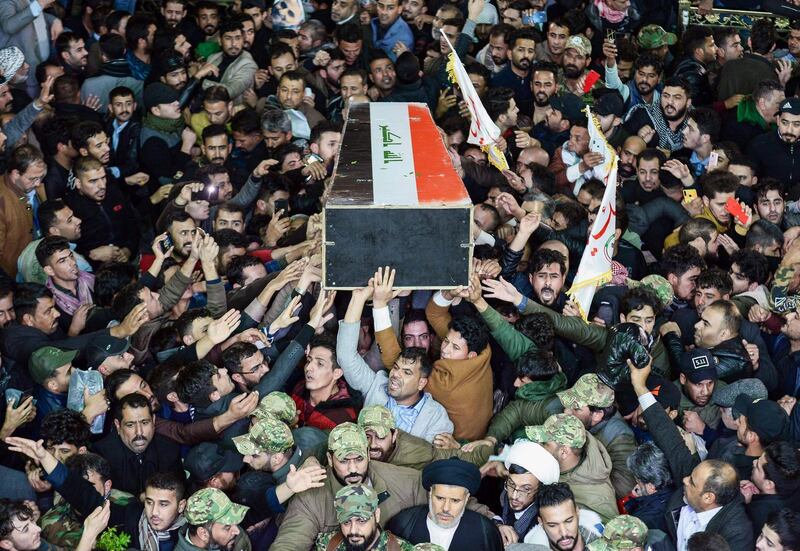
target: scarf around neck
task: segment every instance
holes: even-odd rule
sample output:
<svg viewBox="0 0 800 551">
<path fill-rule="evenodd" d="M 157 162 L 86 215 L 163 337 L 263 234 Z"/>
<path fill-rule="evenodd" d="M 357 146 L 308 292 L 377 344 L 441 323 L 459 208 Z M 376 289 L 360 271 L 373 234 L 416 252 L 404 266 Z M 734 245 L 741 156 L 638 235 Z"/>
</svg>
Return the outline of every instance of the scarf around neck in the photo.
<svg viewBox="0 0 800 551">
<path fill-rule="evenodd" d="M 78 274 L 77 289 L 77 297 L 72 295 L 55 285 L 51 277 L 48 277 L 45 286 L 51 290 L 55 302 L 59 310 L 71 316 L 74 315 L 75 311 L 83 304 L 92 304 L 92 293 L 95 281 L 95 277 L 93 274 L 79 270 Z"/>
<path fill-rule="evenodd" d="M 620 11 L 612 9 L 606 4 L 606 0 L 594 0 L 594 4 L 597 8 L 600 16 L 611 23 L 619 23 L 623 21 L 627 15 L 627 11 Z"/>
<path fill-rule="evenodd" d="M 167 119 L 156 116 L 152 112 L 148 112 L 143 120 L 143 126 L 148 127 L 160 133 L 173 134 L 180 134 L 186 125 L 182 117 L 175 119 Z"/>
<path fill-rule="evenodd" d="M 159 541 L 165 541 L 171 538 L 170 533 L 181 528 L 186 524 L 186 520 L 183 515 L 179 515 L 172 525 L 165 531 L 157 531 L 152 528 L 147 520 L 144 510 L 140 517 L 138 525 L 139 544 L 142 551 L 159 551 Z"/>
</svg>

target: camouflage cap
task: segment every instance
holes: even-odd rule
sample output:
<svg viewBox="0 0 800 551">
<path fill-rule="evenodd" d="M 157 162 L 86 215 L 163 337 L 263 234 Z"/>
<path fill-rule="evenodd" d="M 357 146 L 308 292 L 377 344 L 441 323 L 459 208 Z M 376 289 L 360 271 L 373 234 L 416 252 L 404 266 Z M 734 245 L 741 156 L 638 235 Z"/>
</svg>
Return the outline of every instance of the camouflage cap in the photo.
<svg viewBox="0 0 800 551">
<path fill-rule="evenodd" d="M 558 397 L 565 408 L 573 408 L 578 409 L 586 406 L 603 407 L 607 407 L 613 404 L 614 400 L 614 390 L 602 382 L 597 375 L 593 373 L 582 375 L 571 388 L 557 393 Z"/>
<path fill-rule="evenodd" d="M 273 391 L 262 398 L 259 404 L 252 414 L 254 416 L 261 419 L 268 415 L 272 415 L 287 424 L 291 423 L 294 419 L 297 413 L 296 404 L 288 394 L 280 391 Z"/>
<path fill-rule="evenodd" d="M 627 282 L 627 286 L 631 288 L 644 287 L 654 292 L 664 307 L 672 302 L 674 296 L 672 286 L 664 277 L 657 275 L 648 275 L 639 281 L 628 279 Z"/>
<path fill-rule="evenodd" d="M 586 56 L 590 56 L 592 52 L 592 47 L 591 43 L 587 37 L 581 34 L 576 34 L 571 36 L 570 36 L 565 45 L 565 49 L 575 49 L 581 55 Z"/>
<path fill-rule="evenodd" d="M 338 523 L 342 524 L 354 517 L 365 519 L 370 518 L 376 511 L 379 503 L 377 495 L 373 489 L 368 486 L 360 484 L 356 484 L 343 487 L 337 492 L 334 499 L 335 509 Z"/>
<path fill-rule="evenodd" d="M 196 492 L 188 499 L 185 512 L 185 516 L 188 523 L 195 526 L 210 522 L 228 525 L 239 524 L 243 519 L 249 508 L 245 506 L 231 502 L 227 495 L 217 488 L 205 488 Z"/>
<path fill-rule="evenodd" d="M 543 443 L 552 441 L 567 446 L 578 449 L 584 447 L 586 440 L 586 431 L 581 421 L 573 415 L 561 413 L 549 417 L 543 425 L 529 426 L 525 428 L 525 432 L 528 439 L 537 443 Z"/>
<path fill-rule="evenodd" d="M 447 551 L 443 547 L 437 544 L 431 543 L 420 543 L 413 546 L 413 551 Z"/>
<path fill-rule="evenodd" d="M 273 416 L 269 416 L 259 420 L 252 426 L 247 434 L 235 437 L 232 439 L 237 451 L 243 455 L 256 455 L 260 453 L 276 453 L 284 451 L 292 447 L 294 440 L 290 429 L 285 423 Z"/>
<path fill-rule="evenodd" d="M 668 32 L 660 26 L 652 23 L 641 28 L 637 38 L 640 48 L 647 50 L 661 47 L 666 45 L 669 46 L 673 45 L 677 42 L 677 38 L 676 34 Z"/>
<path fill-rule="evenodd" d="M 365 431 L 369 429 L 374 430 L 379 438 L 385 438 L 390 432 L 396 428 L 395 420 L 390 410 L 383 406 L 379 405 L 373 405 L 362 409 L 358 417 L 358 425 L 362 427 Z"/>
<path fill-rule="evenodd" d="M 344 460 L 346 456 L 353 453 L 362 455 L 366 457 L 368 453 L 368 441 L 364 429 L 354 423 L 348 422 L 337 425 L 330 433 L 328 439 L 328 449 L 338 460 Z"/>
<path fill-rule="evenodd" d="M 590 551 L 620 551 L 643 547 L 646 541 L 648 533 L 648 528 L 639 518 L 628 515 L 621 515 L 612 519 L 606 524 L 602 538 L 596 540 L 588 546 Z"/>
</svg>

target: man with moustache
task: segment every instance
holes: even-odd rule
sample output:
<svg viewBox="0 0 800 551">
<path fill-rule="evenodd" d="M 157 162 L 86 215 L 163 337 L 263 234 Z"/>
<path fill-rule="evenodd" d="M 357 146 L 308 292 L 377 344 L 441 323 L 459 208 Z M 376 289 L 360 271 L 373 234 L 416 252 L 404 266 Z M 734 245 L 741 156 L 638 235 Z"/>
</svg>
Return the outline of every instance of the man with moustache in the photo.
<svg viewBox="0 0 800 551">
<path fill-rule="evenodd" d="M 564 75 L 563 91 L 571 93 L 580 97 L 584 97 L 588 92 L 584 89 L 585 78 L 588 73 L 587 69 L 591 60 L 592 47 L 591 43 L 587 37 L 580 34 L 572 36 L 567 40 L 562 60 L 562 67 Z M 599 79 L 593 86 L 593 88 L 604 86 Z"/>
<path fill-rule="evenodd" d="M 425 467 L 422 473 L 422 483 L 429 496 L 427 505 L 419 505 L 403 511 L 397 515 L 387 523 L 387 529 L 414 544 L 428 542 L 442 546 L 445 550 L 478 549 L 485 551 L 499 551 L 503 549 L 503 541 L 497 528 L 492 521 L 476 512 L 466 509 L 469 497 L 477 493 L 481 482 L 481 473 L 477 466 L 457 458 L 436 460 Z"/>
<path fill-rule="evenodd" d="M 504 87 L 511 88 L 514 92 L 514 97 L 521 112 L 530 113 L 533 107 L 533 93 L 531 89 L 531 70 L 533 61 L 535 57 L 535 49 L 537 41 L 541 41 L 541 37 L 536 30 L 529 28 L 523 28 L 514 31 L 509 38 L 509 50 L 507 55 L 510 62 L 503 70 L 495 74 L 491 83 L 491 88 Z"/>
<path fill-rule="evenodd" d="M 586 551 L 588 544 L 600 537 L 596 525 L 591 521 L 598 518 L 593 512 L 577 506 L 574 495 L 567 483 L 559 483 L 541 486 L 538 497 L 538 526 L 526 537 L 526 543 L 532 544 L 524 548 L 534 547 L 554 551 Z M 517 545 L 510 548 L 517 550 Z"/>
<path fill-rule="evenodd" d="M 756 161 L 759 177 L 773 177 L 783 182 L 789 193 L 789 199 L 797 199 L 800 195 L 797 185 L 800 181 L 800 171 L 794 170 L 796 163 L 800 162 L 800 147 L 796 147 L 800 136 L 800 98 L 787 98 L 780 105 L 777 112 L 777 129 L 758 136 L 751 142 L 749 154 Z"/>
<path fill-rule="evenodd" d="M 616 62 L 617 49 L 614 43 L 606 40 L 603 44 L 603 51 L 606 58 L 605 67 L 605 81 L 608 88 L 617 90 L 622 96 L 628 108 L 641 104 L 654 105 L 659 103 L 662 86 L 660 82 L 664 67 L 662 59 L 652 54 L 641 54 L 635 61 L 632 68 L 633 78 L 624 84 L 620 78 Z"/>
<path fill-rule="evenodd" d="M 490 70 L 492 74 L 498 73 L 505 69 L 509 61 L 508 54 L 510 36 L 514 29 L 510 25 L 503 23 L 499 23 L 491 27 L 489 34 L 489 41 L 487 45 L 475 55 L 476 60 Z"/>
<path fill-rule="evenodd" d="M 380 524 L 380 511 L 378 507 L 378 496 L 373 489 L 366 485 L 359 484 L 344 487 L 337 492 L 334 501 L 339 528 L 319 535 L 316 541 L 316 551 L 412 551 L 416 548 L 409 543 L 387 531 L 382 530 Z"/>
<path fill-rule="evenodd" d="M 368 440 L 363 429 L 352 423 L 347 422 L 337 425 L 330 433 L 328 439 L 328 460 L 327 475 L 322 487 L 312 488 L 295 496 L 290 502 L 276 539 L 270 547 L 271 551 L 292 551 L 311 548 L 317 534 L 337 529 L 340 525 L 335 514 L 334 498 L 337 492 L 347 485 L 367 484 L 379 495 L 384 495 L 385 499 L 379 503 L 380 518 L 387 522 L 402 510 L 427 503 L 427 497 L 418 471 L 370 460 Z"/>
<path fill-rule="evenodd" d="M 649 147 L 656 147 L 673 152 L 678 151 L 683 148 L 683 129 L 687 123 L 687 114 L 692 105 L 689 85 L 683 77 L 671 77 L 665 81 L 659 104 L 640 104 L 633 107 L 628 113 L 624 127 L 631 135 L 637 135 L 642 138 Z M 798 126 L 797 133 L 800 134 L 800 100 L 798 100 Z"/>
<path fill-rule="evenodd" d="M 534 65 L 532 75 L 531 82 L 533 97 L 533 112 L 532 117 L 534 126 L 545 120 L 551 97 L 557 93 L 559 72 L 559 66 L 553 63 L 547 62 L 539 62 Z"/>
</svg>

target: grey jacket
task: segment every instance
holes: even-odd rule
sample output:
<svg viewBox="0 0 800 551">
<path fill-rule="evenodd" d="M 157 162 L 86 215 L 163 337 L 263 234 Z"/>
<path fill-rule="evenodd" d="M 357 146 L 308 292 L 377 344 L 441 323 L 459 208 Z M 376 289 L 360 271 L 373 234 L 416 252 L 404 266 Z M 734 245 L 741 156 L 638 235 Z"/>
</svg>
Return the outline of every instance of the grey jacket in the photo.
<svg viewBox="0 0 800 551">
<path fill-rule="evenodd" d="M 372 405 L 386 405 L 389 397 L 387 391 L 389 377 L 386 371 L 374 372 L 357 352 L 358 334 L 360 328 L 358 323 L 348 323 L 341 321 L 337 338 L 337 360 L 344 373 L 345 379 L 350 386 L 364 394 L 364 407 Z M 409 433 L 431 443 L 436 434 L 453 432 L 454 426 L 443 406 L 427 393 L 428 397 Z"/>
<path fill-rule="evenodd" d="M 47 51 L 45 56 L 41 56 L 37 43 L 37 38 L 34 26 L 34 17 L 31 7 L 31 0 L 3 0 L 0 4 L 0 48 L 5 48 L 9 46 L 17 46 L 23 52 L 26 62 L 33 68 L 48 58 L 51 51 L 48 37 Z M 34 70 L 29 71 L 28 86 L 29 91 L 33 90 L 38 88 Z M 46 21 L 48 36 L 52 22 L 57 18 L 45 12 L 44 16 Z M 11 139 L 7 145 L 11 145 Z"/>
<path fill-rule="evenodd" d="M 119 86 L 124 86 L 130 89 L 134 92 L 135 99 L 138 105 L 143 105 L 143 92 L 144 82 L 131 76 L 123 77 L 119 77 L 105 74 L 102 74 L 86 79 L 81 87 L 81 100 L 84 101 L 90 94 L 98 97 L 100 101 L 99 113 L 105 116 L 108 112 L 109 94 L 113 89 Z"/>
</svg>

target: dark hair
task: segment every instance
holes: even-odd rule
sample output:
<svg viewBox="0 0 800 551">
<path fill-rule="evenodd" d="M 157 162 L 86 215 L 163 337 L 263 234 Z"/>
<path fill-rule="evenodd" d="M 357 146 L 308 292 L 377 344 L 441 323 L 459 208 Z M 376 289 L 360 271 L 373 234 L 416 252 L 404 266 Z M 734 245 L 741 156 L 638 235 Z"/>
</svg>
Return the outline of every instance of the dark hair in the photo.
<svg viewBox="0 0 800 551">
<path fill-rule="evenodd" d="M 775 483 L 775 490 L 778 495 L 788 498 L 795 495 L 800 486 L 800 452 L 792 445 L 785 441 L 775 441 L 770 443 L 765 447 L 766 461 L 764 465 L 765 478 Z"/>
<path fill-rule="evenodd" d="M 125 56 L 126 48 L 125 39 L 117 34 L 109 33 L 100 37 L 99 46 L 102 53 L 108 60 L 115 60 L 123 58 Z"/>
<path fill-rule="evenodd" d="M 555 202 L 554 213 L 560 213 L 564 218 L 568 227 L 573 227 L 575 226 L 587 218 L 587 211 L 582 205 L 571 199 L 564 199 Z"/>
<path fill-rule="evenodd" d="M 766 99 L 768 95 L 772 94 L 774 92 L 783 92 L 784 90 L 783 86 L 777 81 L 767 79 L 759 82 L 754 89 L 752 93 L 753 101 L 757 103 L 759 99 Z"/>
<path fill-rule="evenodd" d="M 420 368 L 420 376 L 424 378 L 428 378 L 432 372 L 433 366 L 424 348 L 416 347 L 406 347 L 400 353 L 399 358 L 413 362 L 419 362 Z"/>
<path fill-rule="evenodd" d="M 239 32 L 243 32 L 243 25 L 242 20 L 236 17 L 229 17 L 221 22 L 218 28 L 219 36 L 222 37 L 225 33 Z"/>
<path fill-rule="evenodd" d="M 14 526 L 13 522 L 15 517 L 24 520 L 33 519 L 34 513 L 30 507 L 22 501 L 15 501 L 5 498 L 0 498 L 0 539 L 4 539 L 14 530 Z"/>
<path fill-rule="evenodd" d="M 69 146 L 71 138 L 71 121 L 66 120 L 62 117 L 55 116 L 46 120 L 41 126 L 41 130 L 37 134 L 43 153 L 49 157 L 55 156 L 58 152 L 58 145 Z M 41 219 L 41 209 L 43 205 L 40 205 L 39 215 Z"/>
<path fill-rule="evenodd" d="M 559 372 L 559 366 L 552 352 L 538 349 L 526 352 L 519 357 L 516 362 L 517 377 L 526 377 L 533 381 L 548 381 Z"/>
<path fill-rule="evenodd" d="M 632 312 L 640 310 L 646 306 L 650 306 L 653 310 L 656 316 L 660 315 L 662 309 L 666 306 L 661 301 L 654 291 L 646 287 L 639 287 L 626 290 L 622 297 L 620 312 L 627 316 Z"/>
<path fill-rule="evenodd" d="M 701 135 L 705 134 L 709 135 L 711 143 L 714 143 L 718 140 L 721 124 L 720 116 L 712 109 L 705 107 L 697 107 L 691 111 L 690 117 L 697 125 Z"/>
<path fill-rule="evenodd" d="M 352 66 L 354 67 L 349 67 L 341 74 L 340 81 L 341 83 L 341 79 L 347 76 L 358 76 L 362 81 L 362 85 L 365 85 L 369 83 L 369 78 L 368 73 L 363 69 L 358 67 Z"/>
<path fill-rule="evenodd" d="M 139 295 L 145 287 L 141 282 L 137 281 L 125 285 L 114 297 L 112 303 L 112 311 L 116 319 L 121 320 L 131 312 L 133 308 L 142 302 L 142 300 Z"/>
<path fill-rule="evenodd" d="M 15 170 L 21 174 L 25 174 L 31 165 L 39 163 L 44 163 L 44 158 L 40 150 L 34 146 L 29 144 L 24 144 L 14 148 L 6 161 L 7 172 L 9 173 Z"/>
<path fill-rule="evenodd" d="M 49 231 L 57 222 L 57 213 L 68 207 L 62 199 L 49 199 L 40 204 L 38 212 L 38 217 L 41 230 L 43 235 L 49 235 Z"/>
<path fill-rule="evenodd" d="M 670 273 L 679 277 L 688 271 L 693 268 L 705 269 L 705 264 L 696 249 L 687 244 L 682 244 L 673 247 L 667 250 L 662 257 L 660 264 L 662 273 L 665 278 Z"/>
<path fill-rule="evenodd" d="M 270 59 L 270 63 L 273 60 L 288 54 L 297 59 L 294 50 L 288 45 L 281 42 L 277 42 L 271 47 L 269 59 Z"/>
<path fill-rule="evenodd" d="M 524 27 L 519 29 L 514 30 L 509 37 L 508 42 L 509 48 L 513 50 L 517 41 L 522 40 L 530 40 L 536 43 L 544 42 L 540 33 L 535 29 L 528 27 Z"/>
<path fill-rule="evenodd" d="M 200 318 L 209 316 L 208 311 L 204 308 L 192 308 L 180 315 L 173 325 L 174 330 L 182 337 L 191 333 L 191 327 L 194 321 Z"/>
<path fill-rule="evenodd" d="M 186 222 L 190 220 L 193 220 L 189 214 L 184 210 L 174 210 L 167 214 L 163 223 L 164 229 L 168 230 L 174 222 Z"/>
<path fill-rule="evenodd" d="M 593 199 L 602 200 L 603 196 L 605 192 L 605 186 L 602 181 L 596 178 L 589 178 L 580 189 L 580 191 L 584 191 L 590 195 Z"/>
<path fill-rule="evenodd" d="M 52 292 L 43 285 L 35 283 L 23 283 L 18 285 L 14 293 L 13 301 L 13 305 L 17 319 L 21 322 L 25 314 L 34 316 L 39 300 L 45 298 L 52 298 Z"/>
<path fill-rule="evenodd" d="M 327 349 L 331 355 L 331 360 L 333 365 L 333 369 L 339 369 L 339 366 L 336 353 L 336 340 L 331 335 L 323 333 L 324 334 L 313 336 L 309 345 L 309 350 L 319 347 Z"/>
<path fill-rule="evenodd" d="M 534 343 L 538 350 L 551 351 L 554 345 L 555 333 L 552 320 L 545 313 L 532 313 L 520 317 L 514 325 L 515 329 Z"/>
<path fill-rule="evenodd" d="M 186 484 L 182 477 L 173 472 L 157 472 L 150 475 L 147 479 L 145 484 L 145 488 L 151 488 L 170 491 L 174 492 L 176 497 L 176 501 L 179 502 L 186 496 Z"/>
<path fill-rule="evenodd" d="M 70 50 L 70 44 L 83 39 L 75 33 L 70 31 L 64 31 L 56 38 L 54 45 L 56 52 L 56 56 L 60 62 L 61 58 L 61 54 Z"/>
<path fill-rule="evenodd" d="M 310 135 L 309 142 L 319 144 L 322 135 L 329 132 L 334 133 L 342 133 L 342 125 L 328 120 L 323 120 L 315 126 Z"/>
<path fill-rule="evenodd" d="M 465 67 L 467 74 L 474 74 L 479 76 L 483 78 L 488 85 L 490 83 L 492 76 L 491 71 L 487 67 L 480 63 L 476 62 L 470 62 L 465 65 Z"/>
<path fill-rule="evenodd" d="M 77 448 L 89 446 L 90 440 L 90 433 L 89 426 L 80 413 L 67 408 L 62 409 L 53 410 L 42 419 L 39 437 L 43 439 L 46 447 L 57 445 L 64 443 L 73 445 Z"/>
<path fill-rule="evenodd" d="M 717 231 L 716 227 L 713 222 L 705 218 L 690 218 L 681 227 L 678 235 L 680 244 L 687 244 L 700 236 L 707 245 L 710 240 L 712 234 Z"/>
<path fill-rule="evenodd" d="M 229 283 L 233 285 L 243 285 L 244 277 L 244 271 L 247 267 L 262 265 L 261 260 L 250 255 L 245 254 L 245 255 L 233 258 L 228 266 L 226 274 Z"/>
<path fill-rule="evenodd" d="M 695 50 L 703 47 L 707 37 L 713 37 L 713 31 L 708 27 L 696 25 L 692 25 L 687 28 L 684 31 L 681 38 L 685 54 L 689 56 L 693 56 Z"/>
<path fill-rule="evenodd" d="M 739 485 L 736 472 L 730 464 L 724 461 L 715 459 L 711 459 L 704 461 L 710 470 L 703 487 L 703 493 L 709 492 L 715 494 L 715 501 L 718 506 L 724 506 L 733 501 L 739 494 Z"/>
<path fill-rule="evenodd" d="M 246 248 L 248 244 L 248 239 L 240 233 L 230 228 L 227 228 L 216 231 L 212 235 L 219 247 L 220 253 L 225 252 L 229 247 L 242 248 Z"/>
<path fill-rule="evenodd" d="M 154 368 L 148 376 L 147 381 L 151 390 L 156 396 L 161 404 L 168 404 L 168 394 L 176 391 L 176 382 L 177 376 L 184 367 L 182 362 L 173 361 L 170 359 Z M 165 326 L 160 329 L 173 329 L 169 326 Z"/>
<path fill-rule="evenodd" d="M 746 248 L 751 249 L 757 245 L 765 247 L 783 243 L 783 234 L 778 226 L 764 219 L 761 219 L 754 222 L 751 226 L 746 237 Z"/>
<path fill-rule="evenodd" d="M 63 237 L 49 235 L 40 240 L 35 250 L 35 256 L 40 265 L 44 267 L 55 253 L 65 250 L 71 250 L 69 241 Z"/>
<path fill-rule="evenodd" d="M 485 349 L 488 344 L 488 331 L 484 322 L 473 316 L 459 316 L 452 319 L 449 325 L 448 329 L 458 332 L 467 343 L 468 351 L 479 354 Z"/>
<path fill-rule="evenodd" d="M 15 292 L 16 287 L 16 283 L 12 280 L 4 277 L 0 277 L 0 299 L 10 295 Z"/>
<path fill-rule="evenodd" d="M 109 103 L 113 103 L 114 99 L 120 97 L 132 97 L 134 101 L 136 100 L 135 93 L 129 88 L 125 86 L 118 86 L 109 91 Z"/>
<path fill-rule="evenodd" d="M 663 73 L 664 69 L 664 64 L 662 59 L 656 55 L 651 53 L 642 53 L 634 62 L 632 69 L 634 73 L 639 70 L 649 66 L 652 67 L 657 74 Z"/>
<path fill-rule="evenodd" d="M 208 407 L 211 403 L 210 394 L 216 390 L 212 382 L 212 378 L 218 371 L 217 367 L 208 360 L 199 360 L 190 363 L 178 374 L 175 387 L 179 398 L 183 402 L 202 408 Z"/>
<path fill-rule="evenodd" d="M 231 131 L 246 134 L 252 134 L 254 133 L 261 134 L 261 122 L 259 116 L 254 109 L 246 108 L 234 114 L 230 121 Z"/>
<path fill-rule="evenodd" d="M 768 192 L 777 190 L 779 197 L 784 198 L 784 187 L 781 181 L 777 180 L 776 178 L 764 177 L 763 179 L 759 180 L 757 185 L 752 189 L 756 197 L 756 201 L 766 198 Z"/>
<path fill-rule="evenodd" d="M 781 546 L 785 549 L 793 551 L 800 549 L 800 513 L 786 508 L 776 511 L 771 512 L 767 518 L 765 525 L 770 527 L 779 536 Z"/>
<path fill-rule="evenodd" d="M 237 342 L 225 350 L 222 354 L 222 359 L 223 367 L 228 370 L 229 373 L 241 373 L 241 362 L 246 359 L 251 357 L 258 353 L 258 348 L 253 344 L 249 342 Z"/>
<path fill-rule="evenodd" d="M 669 464 L 663 451 L 653 442 L 645 442 L 637 447 L 626 459 L 626 464 L 636 480 L 645 483 L 650 483 L 654 485 L 657 491 L 673 486 L 673 480 Z"/>
<path fill-rule="evenodd" d="M 514 98 L 514 92 L 510 88 L 500 87 L 494 87 L 488 89 L 483 100 L 487 113 L 492 121 L 496 121 L 499 116 L 508 112 L 511 100 Z"/>
<path fill-rule="evenodd" d="M 140 39 L 147 41 L 149 34 L 149 27 L 156 24 L 155 19 L 148 15 L 140 14 L 136 14 L 131 16 L 127 23 L 125 35 L 128 48 L 132 51 L 136 50 Z"/>
<path fill-rule="evenodd" d="M 130 13 L 123 10 L 115 10 L 110 12 L 107 16 L 105 20 L 105 25 L 108 31 L 116 30 L 118 31 L 121 23 L 126 17 L 130 17 L 132 15 Z M 179 0 L 173 0 L 176 1 L 181 1 Z"/>
<path fill-rule="evenodd" d="M 116 262 L 110 262 L 102 265 L 95 274 L 95 283 L 93 296 L 95 304 L 99 306 L 108 308 L 112 306 L 113 299 L 115 294 L 126 285 L 138 281 L 138 271 L 136 267 L 128 263 Z"/>
<path fill-rule="evenodd" d="M 296 70 L 292 70 L 284 73 L 280 76 L 279 82 L 284 80 L 293 81 L 305 82 L 305 77 L 300 71 Z"/>
<path fill-rule="evenodd" d="M 97 135 L 105 132 L 105 129 L 98 123 L 94 121 L 84 120 L 73 126 L 70 135 L 73 147 L 77 150 L 89 147 L 88 140 Z"/>
<path fill-rule="evenodd" d="M 686 78 L 682 76 L 673 76 L 666 79 L 664 83 L 664 88 L 669 87 L 678 87 L 683 89 L 688 98 L 691 92 L 690 85 Z"/>
<path fill-rule="evenodd" d="M 730 256 L 731 264 L 735 263 L 739 266 L 739 271 L 752 283 L 765 284 L 769 278 L 769 266 L 766 257 L 762 254 L 753 250 L 744 249 L 736 251 Z"/>
<path fill-rule="evenodd" d="M 132 409 L 146 408 L 151 415 L 152 415 L 151 405 L 149 399 L 145 396 L 137 392 L 134 392 L 121 397 L 116 403 L 114 407 L 114 420 L 121 421 L 123 417 L 123 411 L 126 407 Z"/>
<path fill-rule="evenodd" d="M 557 483 L 540 485 L 537 498 L 540 512 L 542 508 L 556 506 L 566 501 L 571 500 L 574 505 L 575 497 L 568 483 L 558 482 Z"/>
<path fill-rule="evenodd" d="M 721 299 L 713 302 L 708 307 L 721 311 L 722 315 L 722 329 L 728 329 L 732 335 L 739 335 L 742 320 L 742 316 L 734 303 L 729 300 Z"/>
<path fill-rule="evenodd" d="M 88 452 L 83 454 L 77 454 L 73 455 L 67 460 L 65 465 L 69 470 L 77 473 L 84 478 L 88 477 L 90 472 L 96 472 L 100 477 L 101 481 L 105 483 L 111 479 L 111 469 L 109 461 L 104 457 L 95 453 Z"/>
<path fill-rule="evenodd" d="M 120 369 L 115 371 L 105 379 L 104 384 L 107 398 L 112 402 L 112 404 L 123 397 L 116 397 L 117 390 L 133 376 L 139 374 L 130 369 Z"/>
<path fill-rule="evenodd" d="M 766 55 L 772 50 L 776 42 L 776 31 L 774 23 L 770 19 L 758 18 L 752 25 L 750 29 L 750 43 L 753 52 L 757 54 Z"/>
<path fill-rule="evenodd" d="M 566 257 L 560 252 L 552 249 L 538 248 L 531 256 L 529 263 L 529 274 L 535 274 L 546 266 L 554 263 L 558 265 L 561 274 L 563 275 L 567 273 L 566 264 Z"/>
<path fill-rule="evenodd" d="M 718 533 L 714 533 L 702 531 L 691 535 L 687 542 L 687 551 L 730 551 L 730 547 L 726 539 Z"/>
<path fill-rule="evenodd" d="M 697 182 L 702 186 L 703 196 L 712 199 L 719 193 L 733 193 L 738 189 L 739 183 L 737 177 L 731 173 L 726 171 L 714 171 L 705 173 Z"/>
<path fill-rule="evenodd" d="M 708 268 L 700 273 L 695 284 L 697 289 L 708 289 L 712 288 L 717 290 L 722 295 L 726 295 L 731 293 L 733 288 L 733 283 L 730 274 L 718 268 Z"/>
<path fill-rule="evenodd" d="M 224 125 L 218 124 L 210 124 L 203 129 L 202 134 L 202 141 L 204 142 L 208 139 L 213 137 L 222 136 L 228 137 L 226 129 Z"/>
</svg>

